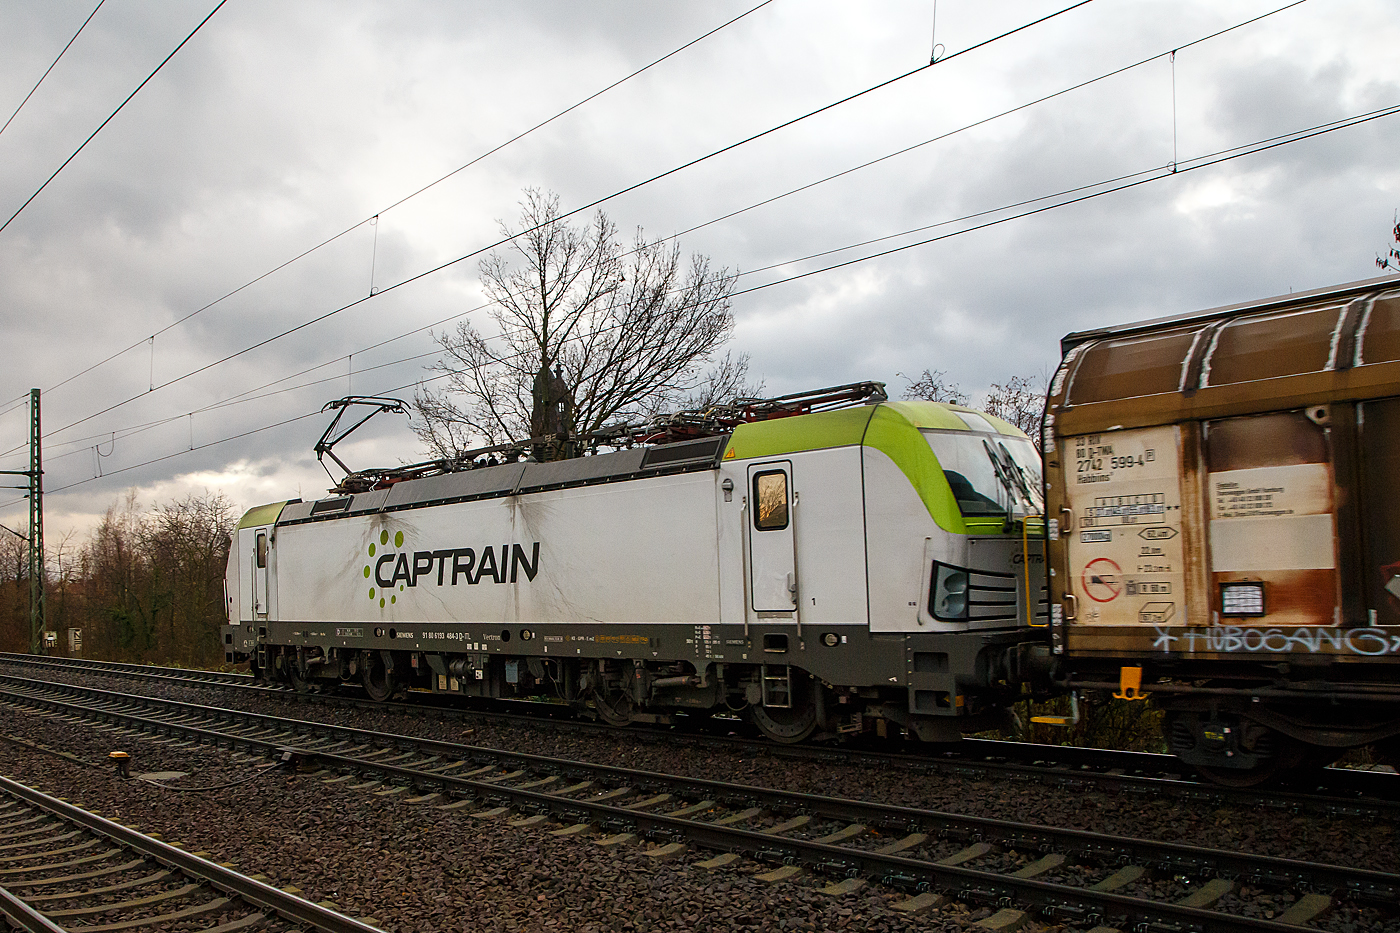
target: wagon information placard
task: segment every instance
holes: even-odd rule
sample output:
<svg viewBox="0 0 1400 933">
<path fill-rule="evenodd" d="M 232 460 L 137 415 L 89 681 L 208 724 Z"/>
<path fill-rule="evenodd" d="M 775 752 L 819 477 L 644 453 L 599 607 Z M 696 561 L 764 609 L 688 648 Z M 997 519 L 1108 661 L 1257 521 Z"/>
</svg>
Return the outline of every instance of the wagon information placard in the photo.
<svg viewBox="0 0 1400 933">
<path fill-rule="evenodd" d="M 1075 515 L 1068 539 L 1072 591 L 1078 600 L 1078 622 L 1093 624 L 1180 624 L 1183 616 L 1184 569 L 1176 429 L 1169 426 L 1073 437 L 1063 441 L 1069 504 Z"/>
<path fill-rule="evenodd" d="M 1329 569 L 1335 567 L 1331 471 L 1326 463 L 1306 463 L 1215 472 L 1210 474 L 1210 522 L 1212 569 L 1217 572 L 1241 571 L 1245 572 Z"/>
</svg>

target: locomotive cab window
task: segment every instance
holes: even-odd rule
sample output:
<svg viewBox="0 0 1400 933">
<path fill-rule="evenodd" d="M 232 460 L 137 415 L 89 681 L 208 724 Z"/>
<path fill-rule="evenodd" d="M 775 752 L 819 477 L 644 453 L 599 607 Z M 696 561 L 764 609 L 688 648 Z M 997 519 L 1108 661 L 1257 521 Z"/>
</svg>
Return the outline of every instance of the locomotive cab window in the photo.
<svg viewBox="0 0 1400 933">
<path fill-rule="evenodd" d="M 755 527 L 759 530 L 780 530 L 788 527 L 789 519 L 787 474 L 779 470 L 759 473 L 753 477 L 753 499 L 755 503 L 754 517 Z"/>
<path fill-rule="evenodd" d="M 256 567 L 260 569 L 266 568 L 268 561 L 268 537 L 266 533 L 261 532 L 256 535 Z"/>
<path fill-rule="evenodd" d="M 1041 472 L 1039 458 L 1028 440 L 1020 437 L 991 433 L 924 430 L 923 434 L 943 471 L 961 513 L 966 517 L 1004 515 L 1008 512 L 1040 511 Z"/>
</svg>

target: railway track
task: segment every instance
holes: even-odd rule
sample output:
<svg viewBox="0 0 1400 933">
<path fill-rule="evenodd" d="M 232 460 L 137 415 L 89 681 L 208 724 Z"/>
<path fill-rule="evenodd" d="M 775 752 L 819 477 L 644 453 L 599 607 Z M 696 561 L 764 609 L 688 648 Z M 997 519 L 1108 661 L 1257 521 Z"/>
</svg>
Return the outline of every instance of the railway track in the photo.
<svg viewBox="0 0 1400 933">
<path fill-rule="evenodd" d="M 255 686 L 279 692 L 287 692 L 289 688 L 260 686 L 251 675 L 233 672 L 213 671 L 190 668 L 172 668 L 120 662 L 95 661 L 82 659 L 45 657 L 19 653 L 0 652 L 0 661 L 16 664 L 56 669 L 77 670 L 158 681 L 199 684 L 219 684 L 249 687 Z"/>
<path fill-rule="evenodd" d="M 1400 895 L 1400 875 L 1036 825 L 819 796 L 501 751 L 62 685 L 47 685 L 5 676 L 0 700 L 30 711 L 139 732 L 171 741 L 210 744 L 284 762 L 327 784 L 440 808 L 445 818 L 506 822 L 520 828 L 558 824 L 557 835 L 594 836 L 600 845 L 653 844 L 646 854 L 661 860 L 695 846 L 720 853 L 697 864 L 715 870 L 749 857 L 766 864 L 765 881 L 811 872 L 824 876 L 832 894 L 875 881 L 910 893 L 898 910 L 929 910 L 951 896 L 967 904 L 1009 905 L 1075 924 L 1113 923 L 1128 928 L 1227 931 L 1317 929 L 1309 924 L 1341 901 L 1353 912 L 1392 914 Z M 1251 906 L 1261 891 L 1277 897 L 1307 890 L 1274 920 Z"/>
<path fill-rule="evenodd" d="M 1202 782 L 1184 772 L 1180 760 L 1168 755 L 968 738 L 954 746 L 915 746 L 909 751 L 821 745 L 781 746 L 765 740 L 724 733 L 735 723 L 710 722 L 710 732 L 630 726 L 625 733 L 638 740 L 749 747 L 761 753 L 795 758 L 836 759 L 878 768 L 895 767 L 964 778 L 1026 782 L 1073 790 L 1090 788 L 1149 797 L 1169 797 L 1202 804 L 1229 803 L 1349 815 L 1365 811 L 1386 819 L 1400 819 L 1400 775 L 1341 768 L 1324 768 L 1305 784 L 1278 788 L 1229 788 Z M 0 661 L 38 669 L 93 672 L 179 686 L 219 686 L 290 702 L 303 702 L 331 707 L 422 715 L 426 710 L 438 716 L 492 720 L 587 733 L 616 734 L 615 727 L 579 719 L 421 703 L 383 703 L 361 698 L 319 693 L 302 694 L 285 687 L 258 684 L 246 675 L 0 653 Z"/>
<path fill-rule="evenodd" d="M 19 783 L 0 777 L 0 915 L 12 928 L 35 933 L 175 927 L 221 933 L 243 930 L 284 931 L 305 930 L 329 933 L 376 933 L 376 928 L 184 850 L 78 808 Z"/>
</svg>

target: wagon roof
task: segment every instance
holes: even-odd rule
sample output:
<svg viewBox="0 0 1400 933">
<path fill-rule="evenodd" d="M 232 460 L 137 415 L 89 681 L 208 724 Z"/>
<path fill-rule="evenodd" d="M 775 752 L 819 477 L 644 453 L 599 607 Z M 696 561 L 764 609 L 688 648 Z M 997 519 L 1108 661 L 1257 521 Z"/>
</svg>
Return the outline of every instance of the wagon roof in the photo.
<svg viewBox="0 0 1400 933">
<path fill-rule="evenodd" d="M 1387 277 L 1113 328 L 1075 333 L 1064 338 L 1065 356 L 1049 390 L 1049 407 L 1059 434 L 1072 434 L 1289 409 L 1400 394 L 1400 277 Z"/>
</svg>

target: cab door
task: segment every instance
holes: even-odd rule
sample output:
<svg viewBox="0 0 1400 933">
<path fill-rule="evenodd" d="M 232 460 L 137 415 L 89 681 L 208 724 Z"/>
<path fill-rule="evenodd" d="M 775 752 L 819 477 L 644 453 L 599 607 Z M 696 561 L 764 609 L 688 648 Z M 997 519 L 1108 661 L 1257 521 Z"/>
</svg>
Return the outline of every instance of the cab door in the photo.
<svg viewBox="0 0 1400 933">
<path fill-rule="evenodd" d="M 791 461 L 779 461 L 748 466 L 748 522 L 750 582 L 750 605 L 754 612 L 794 612 L 798 601 L 798 586 L 794 545 L 794 494 Z"/>
<path fill-rule="evenodd" d="M 251 588 L 250 595 L 251 621 L 264 622 L 269 618 L 269 564 L 271 545 L 271 526 L 249 529 L 240 530 L 241 544 L 245 551 Z"/>
</svg>

